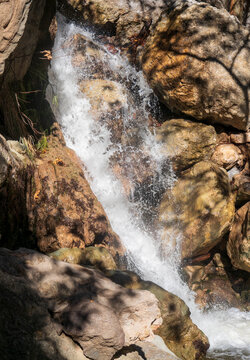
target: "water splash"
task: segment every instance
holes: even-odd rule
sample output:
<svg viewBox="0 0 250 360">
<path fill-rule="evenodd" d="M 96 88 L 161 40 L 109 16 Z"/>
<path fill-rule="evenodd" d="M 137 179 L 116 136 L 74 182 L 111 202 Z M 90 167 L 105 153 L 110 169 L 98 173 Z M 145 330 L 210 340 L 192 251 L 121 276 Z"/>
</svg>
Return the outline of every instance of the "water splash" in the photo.
<svg viewBox="0 0 250 360">
<path fill-rule="evenodd" d="M 238 359 L 245 360 L 250 359 L 250 314 L 241 312 L 236 309 L 223 310 L 219 309 L 203 313 L 198 309 L 194 301 L 194 295 L 180 278 L 178 271 L 178 260 L 175 255 L 166 259 L 162 258 L 159 246 L 159 234 L 151 233 L 144 225 L 140 217 L 140 209 L 135 202 L 128 200 L 123 191 L 120 182 L 114 175 L 110 167 L 110 158 L 117 150 L 117 146 L 112 143 L 109 129 L 93 119 L 91 115 L 91 105 L 89 101 L 79 90 L 79 79 L 88 78 L 91 68 L 80 69 L 72 66 L 72 60 L 69 48 L 62 45 L 75 34 L 80 33 L 95 42 L 94 35 L 72 24 L 66 25 L 60 18 L 50 75 L 51 88 L 54 92 L 48 96 L 52 99 L 53 95 L 57 97 L 58 105 L 54 110 L 61 125 L 68 146 L 74 149 L 87 168 L 88 178 L 92 189 L 103 206 L 114 230 L 121 238 L 128 252 L 128 262 L 131 268 L 137 271 L 142 278 L 153 281 L 183 299 L 190 308 L 192 319 L 208 337 L 211 345 L 210 349 L 211 359 Z M 135 104 L 128 101 L 123 114 L 124 129 L 129 128 L 127 123 L 133 112 L 140 113 L 145 120 L 149 114 L 148 110 L 152 105 L 157 106 L 151 90 L 147 85 L 141 73 L 136 71 L 118 54 L 111 54 L 104 47 L 103 69 L 107 63 L 123 86 L 127 84 L 131 86 L 137 100 Z M 140 135 L 152 161 L 157 161 L 159 176 L 164 187 L 171 186 L 176 179 L 170 165 L 167 175 L 161 172 L 162 159 L 160 157 L 159 145 L 155 143 L 154 138 L 145 125 L 140 123 Z M 181 235 L 177 230 L 177 235 L 181 242 Z M 130 200 L 134 200 L 132 194 Z"/>
</svg>

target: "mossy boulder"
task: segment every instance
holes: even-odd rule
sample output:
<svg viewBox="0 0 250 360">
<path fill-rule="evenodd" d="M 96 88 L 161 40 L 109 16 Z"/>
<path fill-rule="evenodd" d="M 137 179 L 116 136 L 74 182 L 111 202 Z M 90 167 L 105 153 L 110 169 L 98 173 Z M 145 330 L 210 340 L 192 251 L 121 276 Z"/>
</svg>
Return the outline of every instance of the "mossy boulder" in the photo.
<svg viewBox="0 0 250 360">
<path fill-rule="evenodd" d="M 87 265 L 91 265 L 102 270 L 114 270 L 117 268 L 114 260 L 112 256 L 106 248 L 102 247 L 95 247 L 91 246 L 84 249 L 76 248 L 62 248 L 56 251 L 49 254 L 48 255 L 53 258 L 60 261 L 64 261 L 72 264 Z"/>
</svg>

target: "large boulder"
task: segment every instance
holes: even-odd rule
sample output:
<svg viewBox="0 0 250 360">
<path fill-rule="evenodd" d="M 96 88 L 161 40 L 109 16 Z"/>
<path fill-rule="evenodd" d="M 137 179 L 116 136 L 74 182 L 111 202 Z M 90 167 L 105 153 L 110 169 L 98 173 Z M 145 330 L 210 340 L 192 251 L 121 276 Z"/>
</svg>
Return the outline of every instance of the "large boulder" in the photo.
<svg viewBox="0 0 250 360">
<path fill-rule="evenodd" d="M 76 247 L 83 248 L 95 244 L 101 244 L 107 247 L 110 251 L 112 255 L 116 257 L 124 253 L 124 249 L 119 238 L 113 231 L 103 208 L 93 193 L 84 175 L 81 162 L 73 151 L 65 146 L 57 124 L 52 130 L 52 134 L 48 139 L 48 148 L 35 159 L 35 168 L 32 180 L 32 186 L 29 190 L 29 225 L 30 229 L 37 240 L 37 244 L 40 250 L 47 253 L 54 251 L 60 248 L 67 248 Z"/>
<path fill-rule="evenodd" d="M 87 360 L 83 353 L 81 348 L 69 337 L 64 334 L 59 335 L 56 329 L 55 324 L 48 311 L 48 308 L 41 297 L 32 288 L 29 281 L 4 271 L 0 270 L 0 289 L 1 293 L 0 302 L 0 339 L 1 359 L 6 360 L 13 360 L 18 359 L 29 360 L 33 359 L 42 360 Z"/>
<path fill-rule="evenodd" d="M 206 125 L 188 120 L 182 119 L 171 119 L 170 121 L 166 121 L 160 126 L 155 129 L 156 141 L 162 144 L 162 152 L 166 158 L 170 158 L 172 164 L 175 171 L 181 171 L 186 169 L 198 162 L 204 160 L 209 160 L 215 147 L 217 138 L 215 129 L 211 126 Z"/>
<path fill-rule="evenodd" d="M 0 43 L 0 83 L 4 73 L 4 82 L 22 79 L 30 65 L 33 53 L 36 47 L 39 35 L 39 24 L 42 17 L 46 0 L 30 1 L 23 0 L 19 1 L 2 1 L 0 5 L 0 28 L 1 32 Z"/>
<path fill-rule="evenodd" d="M 180 250 L 182 259 L 205 254 L 217 244 L 219 243 L 224 234 L 228 231 L 234 215 L 234 196 L 231 194 L 228 176 L 225 170 L 208 161 L 203 161 L 198 163 L 183 173 L 172 188 L 166 191 L 159 206 L 159 223 L 162 228 L 162 244 L 163 250 L 169 249 L 169 244 L 176 239 L 176 223 L 182 234 Z"/>
<path fill-rule="evenodd" d="M 227 252 L 229 256 L 234 267 L 250 272 L 250 202 L 248 202 L 236 212 L 235 218 L 232 227 L 229 237 L 227 245 Z"/>
<path fill-rule="evenodd" d="M 249 127 L 249 83 L 250 79 L 249 64 L 250 51 L 249 42 L 249 30 L 243 26 L 225 10 L 216 8 L 204 3 L 176 1 L 165 4 L 167 8 L 162 14 L 161 18 L 157 23 L 153 32 L 148 39 L 144 48 L 141 60 L 144 73 L 149 83 L 162 101 L 173 110 L 180 111 L 192 116 L 196 119 L 212 123 L 218 123 L 244 130 Z"/>
<path fill-rule="evenodd" d="M 41 332 L 38 336 L 43 337 L 42 319 L 45 324 L 50 321 L 56 326 L 58 334 L 64 333 L 72 339 L 75 343 L 80 345 L 87 357 L 94 360 L 110 360 L 117 350 L 153 335 L 152 331 L 158 327 L 162 322 L 157 298 L 148 291 L 140 290 L 128 290 L 116 284 L 107 278 L 99 271 L 55 260 L 31 250 L 23 249 L 13 252 L 6 249 L 0 249 L 0 270 L 10 279 L 9 288 L 15 293 L 19 284 L 24 283 L 29 292 L 18 293 L 20 304 L 24 302 L 30 291 L 43 303 L 44 311 L 54 319 L 40 318 L 32 306 L 32 301 L 27 303 L 26 308 L 29 316 L 21 311 L 11 312 L 15 322 L 15 329 L 22 332 L 22 323 L 19 319 L 19 315 L 27 321 L 27 326 L 38 320 Z M 8 338 L 9 332 L 3 333 L 3 339 Z M 32 326 L 29 332 L 33 332 Z"/>
<path fill-rule="evenodd" d="M 159 286 L 149 281 L 144 281 L 138 276 L 135 273 L 127 271 L 110 271 L 105 274 L 115 282 L 129 289 L 140 289 L 147 290 L 154 294 L 158 300 L 163 321 L 162 325 L 154 332 L 162 338 L 169 349 L 180 358 L 184 360 L 197 360 L 205 359 L 205 355 L 209 345 L 207 337 L 193 324 L 190 318 L 190 313 L 189 309 L 181 299 L 165 290 Z"/>
</svg>

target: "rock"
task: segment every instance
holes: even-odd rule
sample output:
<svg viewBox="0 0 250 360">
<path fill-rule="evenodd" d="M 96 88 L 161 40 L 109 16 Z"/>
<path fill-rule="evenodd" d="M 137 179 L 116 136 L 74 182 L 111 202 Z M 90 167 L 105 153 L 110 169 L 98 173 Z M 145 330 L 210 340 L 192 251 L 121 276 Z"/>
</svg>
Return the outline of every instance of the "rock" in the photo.
<svg viewBox="0 0 250 360">
<path fill-rule="evenodd" d="M 0 7 L 1 38 L 0 39 L 0 84 L 4 74 L 5 83 L 15 80 L 21 80 L 30 66 L 32 56 L 37 44 L 39 33 L 39 24 L 42 17 L 46 0 L 30 1 L 29 2 L 22 0 L 17 2 L 13 1 L 5 1 L 1 2 Z"/>
<path fill-rule="evenodd" d="M 82 80 L 79 85 L 81 91 L 84 95 L 89 101 L 91 106 L 90 113 L 94 120 L 98 121 L 106 126 L 110 132 L 110 138 L 113 143 L 121 143 L 124 129 L 124 115 L 128 110 L 128 95 L 124 87 L 119 83 L 114 81 L 98 79 L 92 80 Z"/>
<path fill-rule="evenodd" d="M 243 155 L 238 147 L 232 144 L 221 144 L 216 147 L 216 148 L 211 159 L 214 162 L 218 165 L 225 168 L 227 170 L 231 169 L 233 167 L 237 164 L 242 167 L 243 165 Z"/>
<path fill-rule="evenodd" d="M 120 69 L 115 66 L 112 67 L 113 61 L 110 56 L 101 45 L 88 39 L 80 34 L 77 34 L 65 44 L 65 47 L 69 47 L 73 54 L 72 64 L 79 69 L 80 77 L 79 87 L 84 96 L 89 100 L 91 107 L 89 111 L 93 119 L 108 130 L 111 142 L 109 149 L 112 149 L 112 153 L 109 158 L 110 165 L 115 175 L 120 181 L 123 187 L 124 192 L 127 197 L 134 200 L 149 198 L 148 193 L 153 182 L 155 184 L 157 176 L 156 171 L 156 165 L 150 156 L 149 152 L 143 143 L 143 134 L 146 130 L 149 113 L 145 111 L 143 101 L 140 96 L 136 91 L 133 81 Z"/>
<path fill-rule="evenodd" d="M 242 275 L 233 270 L 229 260 L 226 256 L 216 252 L 207 263 L 207 261 L 202 263 L 187 265 L 182 268 L 189 286 L 192 291 L 196 292 L 195 302 L 202 308 L 208 309 L 218 305 L 228 307 L 242 308 L 246 309 L 246 304 L 241 301 L 240 294 L 244 287 L 246 280 Z"/>
<path fill-rule="evenodd" d="M 63 248 L 68 248 L 75 247 L 84 248 L 85 246 L 101 244 L 106 247 L 115 258 L 124 254 L 124 249 L 119 238 L 113 231 L 102 207 L 93 193 L 89 185 L 84 176 L 82 165 L 74 152 L 65 146 L 60 141 L 60 136 L 52 134 L 48 139 L 48 149 L 35 160 L 35 169 L 32 181 L 33 185 L 29 195 L 29 227 L 36 239 L 40 251 L 48 253 Z M 56 130 L 60 133 L 58 126 Z"/>
<path fill-rule="evenodd" d="M 230 137 L 231 142 L 237 144 L 241 144 L 250 143 L 250 132 L 247 132 L 245 133 L 231 134 Z"/>
<path fill-rule="evenodd" d="M 229 256 L 234 267 L 250 272 L 250 201 L 236 212 L 235 218 L 231 229 L 227 245 L 227 252 Z"/>
<path fill-rule="evenodd" d="M 250 180 L 249 171 L 244 169 L 243 171 L 238 174 L 235 175 L 232 180 L 232 190 L 236 192 L 236 206 L 239 207 L 243 206 L 246 202 L 250 201 Z"/>
<path fill-rule="evenodd" d="M 184 172 L 172 188 L 166 191 L 159 206 L 159 225 L 163 228 L 162 237 L 162 249 L 166 251 L 171 241 L 175 241 L 176 237 L 176 223 L 181 233 L 181 258 L 183 259 L 205 254 L 218 243 L 229 228 L 234 216 L 234 198 L 230 190 L 229 180 L 226 171 L 209 161 L 203 161 L 196 164 L 191 168 Z"/>
<path fill-rule="evenodd" d="M 160 127 L 155 128 L 156 140 L 162 144 L 162 151 L 165 157 L 169 157 L 173 165 L 174 171 L 181 171 L 190 167 L 201 160 L 210 159 L 211 156 L 216 143 L 216 133 L 213 127 L 187 120 L 181 119 L 174 119 L 164 122 Z"/>
<path fill-rule="evenodd" d="M 48 255 L 53 258 L 59 261 L 64 261 L 68 263 L 74 264 L 85 265 L 91 265 L 102 270 L 114 270 L 117 268 L 114 260 L 112 256 L 105 247 L 95 247 L 91 246 L 84 249 L 74 248 L 62 248 L 56 251 L 49 254 Z"/>
<path fill-rule="evenodd" d="M 144 281 L 138 276 L 132 272 L 126 271 L 110 271 L 105 274 L 116 283 L 121 285 L 129 289 L 142 289 L 147 290 L 153 293 L 159 301 L 163 323 L 155 332 L 158 335 L 162 338 L 169 349 L 177 356 L 184 360 L 194 360 L 203 359 L 209 346 L 207 337 L 194 325 L 189 317 L 190 313 L 189 309 L 181 299 L 149 281 Z"/>
<path fill-rule="evenodd" d="M 11 360 L 18 359 L 29 360 L 33 359 L 42 360 L 46 359 L 65 360 L 87 360 L 83 353 L 81 348 L 69 337 L 64 334 L 59 335 L 56 330 L 54 320 L 51 318 L 46 305 L 42 299 L 31 286 L 28 280 L 4 271 L 0 271 L 0 289 L 1 293 L 0 302 L 0 338 L 1 358 L 4 360 Z"/>
<path fill-rule="evenodd" d="M 144 73 L 149 83 L 164 104 L 174 111 L 181 111 L 199 120 L 214 123 L 218 123 L 234 127 L 241 130 L 246 130 L 249 126 L 249 86 L 248 60 L 250 56 L 249 39 L 249 30 L 243 26 L 225 10 L 216 8 L 204 3 L 185 2 L 179 1 L 169 2 L 156 25 L 154 30 L 148 39 L 142 53 L 141 61 Z"/>
<path fill-rule="evenodd" d="M 84 267 L 55 260 L 32 250 L 20 249 L 16 252 L 5 249 L 0 249 L 0 268 L 7 276 L 11 276 L 14 284 L 24 282 L 43 302 L 45 307 L 53 317 L 57 325 L 57 331 L 65 333 L 83 348 L 83 352 L 91 359 L 104 360 L 110 359 L 115 352 L 124 346 L 148 338 L 161 322 L 160 312 L 157 299 L 149 291 L 124 289 L 107 278 L 99 271 Z M 19 301 L 23 301 L 22 294 Z M 18 274 L 18 281 L 15 279 Z"/>
<path fill-rule="evenodd" d="M 119 1 L 111 0 L 110 2 L 106 3 L 101 0 L 84 1 L 80 0 L 75 1 L 71 0 L 59 0 L 59 9 L 69 18 L 71 18 L 86 22 L 97 27 L 101 31 L 115 37 L 120 46 L 131 46 L 133 45 L 132 41 L 135 36 L 140 34 L 140 35 L 144 41 L 145 31 L 147 34 L 148 28 L 155 23 L 164 7 L 164 1 L 160 0 L 145 0 L 142 4 L 140 0 L 132 1 L 121 0 Z"/>
<path fill-rule="evenodd" d="M 5 139 L 1 134 L 0 136 L 0 186 L 1 188 L 9 175 L 9 172 L 11 168 L 17 164 L 11 153 L 11 151 L 6 140 Z"/>
<path fill-rule="evenodd" d="M 87 357 L 91 359 L 110 360 L 115 352 L 123 346 L 124 342 L 124 334 L 117 317 L 112 309 L 90 300 L 83 297 L 82 301 L 79 298 L 72 302 L 58 314 L 55 315 L 55 319 L 63 325 L 63 331 L 79 343 Z"/>
<path fill-rule="evenodd" d="M 233 0 L 229 0 L 228 2 L 227 0 L 226 7 L 230 14 L 236 16 L 239 20 L 239 21 L 245 25 L 246 25 L 248 13 L 249 11 L 249 5 L 248 0 L 239 0 L 237 1 Z"/>
<path fill-rule="evenodd" d="M 25 238 L 25 245 L 31 245 L 28 239 L 27 224 L 26 192 L 28 184 L 28 179 L 32 171 L 32 163 L 23 147 L 17 142 L 6 141 L 4 137 L 0 134 L 0 201 L 2 208 L 6 210 L 0 212 L 0 240 L 1 246 L 13 247 L 17 244 L 23 243 Z"/>
<path fill-rule="evenodd" d="M 52 44 L 46 41 L 50 21 L 56 10 L 56 1 L 43 0 L 33 1 L 21 0 L 17 2 L 10 0 L 3 0 L 0 4 L 0 104 L 2 132 L 11 138 L 17 140 L 21 137 L 27 137 L 33 133 L 34 127 L 38 127 L 40 132 L 43 128 L 41 121 L 42 117 L 46 118 L 44 105 L 45 89 L 48 83 L 46 68 L 49 63 L 47 59 L 41 59 L 42 55 L 40 51 L 51 49 Z M 36 111 L 41 105 L 41 112 L 37 116 Z M 33 67 L 32 71 L 27 75 L 28 70 Z M 40 123 L 37 124 L 39 118 Z"/>
</svg>

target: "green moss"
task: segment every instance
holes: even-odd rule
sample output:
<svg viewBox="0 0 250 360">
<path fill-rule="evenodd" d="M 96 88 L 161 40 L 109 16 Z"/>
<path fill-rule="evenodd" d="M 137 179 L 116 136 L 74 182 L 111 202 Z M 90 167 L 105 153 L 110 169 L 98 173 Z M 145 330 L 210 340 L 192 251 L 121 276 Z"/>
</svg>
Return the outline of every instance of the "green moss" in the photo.
<svg viewBox="0 0 250 360">
<path fill-rule="evenodd" d="M 47 136 L 44 134 L 40 139 L 36 145 L 36 149 L 41 152 L 42 152 L 48 148 L 48 145 Z"/>
</svg>

